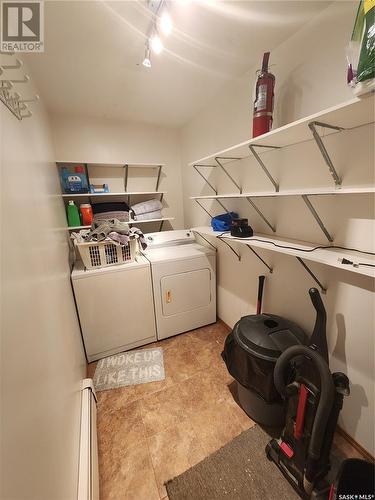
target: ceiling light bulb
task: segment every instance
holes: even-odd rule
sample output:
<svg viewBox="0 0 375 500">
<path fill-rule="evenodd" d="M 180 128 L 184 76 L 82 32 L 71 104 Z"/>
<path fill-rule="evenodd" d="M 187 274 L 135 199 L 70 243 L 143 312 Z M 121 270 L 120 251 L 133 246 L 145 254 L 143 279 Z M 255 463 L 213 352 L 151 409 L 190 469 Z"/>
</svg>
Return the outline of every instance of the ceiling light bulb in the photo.
<svg viewBox="0 0 375 500">
<path fill-rule="evenodd" d="M 160 29 L 164 35 L 168 35 L 171 34 L 173 22 L 172 24 L 172 19 L 168 12 L 164 11 L 162 15 L 161 15 L 159 24 L 160 28 Z"/>
<path fill-rule="evenodd" d="M 142 64 L 144 67 L 149 68 L 151 67 L 151 57 L 150 50 L 148 46 L 146 46 L 145 52 L 145 56 L 143 61 Z"/>
<path fill-rule="evenodd" d="M 143 66 L 147 68 L 151 68 L 151 62 L 149 58 L 145 57 L 142 63 Z"/>
<path fill-rule="evenodd" d="M 155 34 L 151 39 L 151 47 L 154 53 L 159 54 L 162 52 L 163 48 L 163 44 L 158 34 Z"/>
</svg>

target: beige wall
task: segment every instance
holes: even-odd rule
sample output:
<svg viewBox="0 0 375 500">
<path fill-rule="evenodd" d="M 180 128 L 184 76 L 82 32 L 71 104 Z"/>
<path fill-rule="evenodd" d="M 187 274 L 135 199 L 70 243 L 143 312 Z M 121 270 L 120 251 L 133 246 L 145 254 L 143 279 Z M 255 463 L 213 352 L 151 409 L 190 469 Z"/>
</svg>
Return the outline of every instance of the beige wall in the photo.
<svg viewBox="0 0 375 500">
<path fill-rule="evenodd" d="M 179 229 L 184 227 L 183 214 L 181 173 L 181 156 L 178 130 L 162 127 L 138 123 L 131 123 L 81 117 L 74 117 L 54 116 L 52 122 L 56 154 L 57 160 L 105 163 L 165 163 L 159 189 L 167 191 L 164 200 L 163 216 L 176 218 L 173 221 L 164 224 L 164 229 Z M 129 177 L 129 190 L 139 191 L 144 190 L 154 190 L 154 181 L 150 184 L 147 179 L 136 178 L 137 173 L 132 168 Z M 155 231 L 159 228 L 153 224 L 145 224 L 141 227 L 145 232 Z M 101 172 L 105 176 L 105 169 Z"/>
<path fill-rule="evenodd" d="M 335 2 L 292 37 L 271 52 L 272 70 L 276 76 L 275 127 L 350 99 L 352 95 L 345 82 L 345 46 L 350 36 L 358 2 Z M 373 280 L 314 263 L 310 263 L 311 268 L 329 290 L 324 297 L 328 315 L 327 331 L 332 369 L 346 372 L 351 380 L 351 397 L 346 400 L 339 424 L 365 448 L 374 455 L 374 303 Z M 241 263 L 223 244 L 219 244 L 218 261 L 218 315 L 231 326 L 243 315 L 255 312 L 258 274 L 267 274 L 263 310 L 286 316 L 302 325 L 308 332 L 312 331 L 315 315 L 308 297 L 308 288 L 315 284 L 299 263 L 290 257 L 269 251 L 260 252 L 263 258 L 273 266 L 274 272 L 270 275 L 262 264 L 245 248 L 241 249 Z M 211 193 L 188 163 L 219 150 L 248 139 L 251 133 L 252 97 L 256 67 L 246 75 L 227 87 L 209 103 L 206 108 L 181 130 L 185 219 L 187 227 L 208 225 L 209 218 L 188 196 Z M 372 247 L 374 239 L 374 209 L 373 196 L 354 196 L 332 197 L 313 197 L 313 202 L 337 243 L 367 249 Z M 313 142 L 263 155 L 264 159 L 283 189 L 307 186 L 333 186 L 333 181 Z M 340 134 L 325 140 L 345 185 L 365 185 L 373 182 L 374 148 L 374 127 L 365 127 Z M 282 200 L 263 199 L 256 202 L 277 228 L 277 234 L 322 243 L 327 242 L 302 201 L 296 197 Z M 268 190 L 272 187 L 256 163 L 250 159 L 231 167 L 231 172 L 246 190 Z M 268 229 L 246 202 L 227 201 L 228 208 L 237 210 L 248 219 L 256 232 L 269 233 Z M 232 192 L 236 189 L 213 171 L 209 179 L 219 187 L 219 192 Z M 216 214 L 223 210 L 213 202 L 206 205 Z"/>
<path fill-rule="evenodd" d="M 2 226 L 1 251 L 1 392 L 1 464 L 0 499 L 71 500 L 76 498 L 77 491 L 80 415 L 80 380 L 85 377 L 86 363 L 70 285 L 64 208 L 59 194 L 60 190 L 55 164 L 48 121 L 41 101 L 34 109 L 34 116 L 20 122 L 0 103 L 1 220 Z M 32 87 L 27 85 L 27 94 L 32 95 Z"/>
</svg>

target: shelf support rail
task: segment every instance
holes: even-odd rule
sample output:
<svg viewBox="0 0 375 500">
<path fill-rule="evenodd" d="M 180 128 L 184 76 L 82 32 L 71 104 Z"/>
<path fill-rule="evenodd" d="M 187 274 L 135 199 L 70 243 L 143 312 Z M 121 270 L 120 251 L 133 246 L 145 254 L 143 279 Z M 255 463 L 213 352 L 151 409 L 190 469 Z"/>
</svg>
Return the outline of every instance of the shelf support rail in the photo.
<svg viewBox="0 0 375 500">
<path fill-rule="evenodd" d="M 338 175 L 326 148 L 321 137 L 316 129 L 317 126 L 325 128 L 333 129 L 334 130 L 341 131 L 345 130 L 344 128 L 324 123 L 322 122 L 314 121 L 307 124 L 319 149 L 328 167 L 330 173 L 337 187 L 341 186 L 342 181 Z"/>
<path fill-rule="evenodd" d="M 240 194 L 242 193 L 242 188 L 227 170 L 223 165 L 220 160 L 228 160 L 237 161 L 242 159 L 243 158 L 233 157 L 224 157 L 218 156 L 214 158 L 216 159 L 215 160 L 219 166 L 220 166 L 223 171 L 231 181 L 237 188 L 238 189 Z"/>
<path fill-rule="evenodd" d="M 124 167 L 124 189 L 125 193 L 127 192 L 128 176 L 129 169 L 129 165 L 127 164 L 125 164 Z"/>
<path fill-rule="evenodd" d="M 246 197 L 247 200 L 254 209 L 262 219 L 269 227 L 273 232 L 276 232 L 276 229 L 269 221 L 264 215 L 262 212 L 252 200 L 250 197 Z"/>
<path fill-rule="evenodd" d="M 125 194 L 127 191 L 128 182 L 129 172 L 129 164 L 125 164 L 123 167 L 124 169 L 124 186 Z M 154 168 L 158 168 L 155 191 L 158 191 L 160 183 L 161 178 L 161 174 L 163 165 L 158 165 Z"/>
<path fill-rule="evenodd" d="M 254 157 L 270 181 L 273 185 L 276 192 L 280 191 L 279 190 L 279 186 L 269 171 L 259 155 L 256 151 L 255 148 L 263 148 L 276 149 L 280 149 L 279 147 L 273 146 L 259 145 L 255 145 L 249 144 L 249 148 Z"/>
<path fill-rule="evenodd" d="M 159 232 L 161 232 L 164 224 L 164 220 L 162 220 L 159 227 Z"/>
<path fill-rule="evenodd" d="M 208 214 L 211 219 L 214 217 L 200 202 L 199 200 L 195 199 L 196 203 Z M 219 199 L 215 199 L 215 201 L 222 206 L 222 208 L 227 212 L 225 213 L 229 213 L 229 211 L 223 204 Z"/>
<path fill-rule="evenodd" d="M 208 165 L 198 164 L 194 164 L 193 167 L 196 171 L 204 180 L 214 192 L 216 195 L 218 194 L 216 189 L 202 173 L 198 168 L 199 167 L 204 167 L 217 168 L 217 165 Z"/>
<path fill-rule="evenodd" d="M 312 214 L 314 218 L 323 232 L 330 243 L 334 242 L 333 238 L 326 228 L 323 222 L 319 216 L 308 197 L 308 195 L 302 195 L 302 198 L 305 203 Z"/>
<path fill-rule="evenodd" d="M 223 238 L 219 236 L 217 236 L 217 240 L 218 239 L 227 245 L 230 249 L 237 257 L 240 262 L 241 260 L 241 256 L 227 241 Z"/>
<path fill-rule="evenodd" d="M 213 248 L 215 251 L 216 253 L 217 251 L 217 250 L 216 246 L 211 243 L 208 239 L 199 232 L 195 230 L 193 230 L 191 231 L 195 234 L 198 234 L 203 240 L 207 242 L 209 246 Z"/>
<path fill-rule="evenodd" d="M 246 244 L 245 246 L 248 247 L 251 252 L 266 266 L 271 274 L 273 273 L 273 268 L 265 262 L 265 261 L 251 246 Z"/>
<path fill-rule="evenodd" d="M 308 273 L 313 279 L 318 286 L 320 287 L 321 291 L 322 294 L 326 294 L 327 289 L 326 289 L 317 277 L 300 257 L 296 257 L 296 258 L 305 269 Z"/>
<path fill-rule="evenodd" d="M 158 191 L 159 186 L 160 182 L 162 169 L 162 165 L 157 166 L 158 170 L 157 178 L 155 191 Z"/>
</svg>

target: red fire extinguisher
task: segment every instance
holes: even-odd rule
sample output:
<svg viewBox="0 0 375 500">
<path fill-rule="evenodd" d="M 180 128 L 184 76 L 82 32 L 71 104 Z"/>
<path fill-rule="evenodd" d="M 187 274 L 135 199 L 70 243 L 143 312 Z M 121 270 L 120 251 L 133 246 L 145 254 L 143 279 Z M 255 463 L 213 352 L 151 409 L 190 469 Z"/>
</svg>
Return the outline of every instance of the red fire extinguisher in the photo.
<svg viewBox="0 0 375 500">
<path fill-rule="evenodd" d="M 274 101 L 274 95 L 275 77 L 272 73 L 268 72 L 268 67 L 270 52 L 266 52 L 263 56 L 262 68 L 256 83 L 256 92 L 254 104 L 253 119 L 253 137 L 256 137 L 265 133 L 269 132 L 272 126 L 273 117 L 272 117 Z"/>
</svg>

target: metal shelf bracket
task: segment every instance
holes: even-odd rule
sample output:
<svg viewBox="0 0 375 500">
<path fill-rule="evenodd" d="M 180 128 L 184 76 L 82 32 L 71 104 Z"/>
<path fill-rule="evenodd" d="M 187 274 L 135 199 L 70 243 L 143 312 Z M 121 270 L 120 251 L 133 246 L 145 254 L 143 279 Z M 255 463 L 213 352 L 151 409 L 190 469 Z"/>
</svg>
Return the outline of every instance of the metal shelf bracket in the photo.
<svg viewBox="0 0 375 500">
<path fill-rule="evenodd" d="M 264 148 L 275 149 L 279 149 L 281 148 L 275 146 L 257 145 L 251 145 L 250 143 L 249 148 L 254 157 L 274 187 L 276 192 L 280 191 L 279 190 L 279 186 L 275 180 L 272 176 L 264 163 L 259 155 L 256 151 L 255 148 Z"/>
<path fill-rule="evenodd" d="M 306 264 L 300 257 L 296 257 L 296 258 L 305 269 L 308 273 L 313 279 L 318 286 L 320 287 L 321 291 L 322 294 L 326 294 L 327 289 L 326 289 L 316 276 Z"/>
<path fill-rule="evenodd" d="M 125 193 L 127 192 L 128 176 L 129 170 L 129 166 L 130 165 L 126 164 L 123 166 L 124 170 L 124 189 Z"/>
<path fill-rule="evenodd" d="M 240 194 L 242 193 L 242 188 L 237 182 L 225 168 L 221 162 L 219 161 L 222 160 L 230 160 L 237 161 L 242 159 L 243 158 L 233 157 L 222 157 L 218 156 L 214 158 L 216 159 L 215 160 L 227 176 L 231 181 L 237 188 L 238 189 Z"/>
<path fill-rule="evenodd" d="M 245 246 L 254 254 L 268 269 L 271 274 L 273 273 L 273 268 L 265 262 L 263 258 L 249 245 L 246 244 Z"/>
<path fill-rule="evenodd" d="M 330 157 L 321 137 L 316 129 L 317 126 L 331 129 L 339 131 L 345 130 L 344 128 L 328 124 L 321 122 L 316 121 L 308 123 L 308 126 L 319 149 L 328 167 L 330 173 L 334 181 L 336 186 L 341 186 L 342 181 L 339 177 Z"/>
<path fill-rule="evenodd" d="M 218 239 L 227 245 L 230 249 L 237 257 L 240 262 L 241 260 L 241 256 L 227 241 L 223 238 L 219 236 L 217 236 L 217 240 Z"/>
<path fill-rule="evenodd" d="M 196 203 L 208 214 L 210 218 L 211 218 L 215 217 L 201 204 L 199 200 L 195 199 Z M 229 213 L 229 211 L 218 198 L 214 200 L 218 202 L 217 203 L 221 205 L 224 210 L 228 213 Z"/>
<path fill-rule="evenodd" d="M 247 200 L 254 209 L 262 219 L 270 228 L 273 232 L 276 232 L 276 229 L 268 220 L 257 206 L 252 200 L 250 197 L 246 197 Z"/>
<path fill-rule="evenodd" d="M 218 193 L 216 189 L 200 171 L 198 168 L 198 167 L 202 167 L 217 168 L 217 165 L 208 165 L 198 164 L 194 164 L 193 167 L 196 171 L 204 180 L 210 187 L 214 192 L 215 194 L 219 194 Z"/>
<path fill-rule="evenodd" d="M 201 204 L 199 200 L 196 199 L 195 201 L 206 213 L 212 220 L 213 216 L 202 204 Z"/>
<path fill-rule="evenodd" d="M 127 191 L 128 182 L 129 172 L 129 164 L 126 164 L 123 166 L 124 170 L 124 189 L 126 193 Z M 160 183 L 162 169 L 163 165 L 157 165 L 158 170 L 156 182 L 155 191 L 158 191 Z"/>
<path fill-rule="evenodd" d="M 162 165 L 157 166 L 158 170 L 157 178 L 155 191 L 158 191 L 160 182 L 162 169 Z"/>
<path fill-rule="evenodd" d="M 319 216 L 308 197 L 308 195 L 302 195 L 302 198 L 305 203 L 312 214 L 314 218 L 323 232 L 330 243 L 334 242 L 333 238 L 326 228 L 323 222 Z"/>
<path fill-rule="evenodd" d="M 207 244 L 215 250 L 216 253 L 217 251 L 217 250 L 216 246 L 211 243 L 207 238 L 197 231 L 195 230 L 191 230 L 194 234 L 198 234 L 203 240 L 207 242 Z"/>
</svg>

